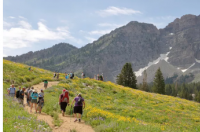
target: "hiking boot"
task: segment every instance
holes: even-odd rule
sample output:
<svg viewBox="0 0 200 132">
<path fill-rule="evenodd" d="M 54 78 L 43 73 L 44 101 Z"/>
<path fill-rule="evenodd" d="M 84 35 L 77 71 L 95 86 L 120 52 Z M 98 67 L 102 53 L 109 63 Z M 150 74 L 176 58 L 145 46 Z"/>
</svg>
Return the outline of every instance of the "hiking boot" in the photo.
<svg viewBox="0 0 200 132">
<path fill-rule="evenodd" d="M 79 122 L 81 122 L 81 119 L 79 119 Z"/>
<path fill-rule="evenodd" d="M 77 120 L 76 118 L 74 122 L 78 121 Z"/>
</svg>

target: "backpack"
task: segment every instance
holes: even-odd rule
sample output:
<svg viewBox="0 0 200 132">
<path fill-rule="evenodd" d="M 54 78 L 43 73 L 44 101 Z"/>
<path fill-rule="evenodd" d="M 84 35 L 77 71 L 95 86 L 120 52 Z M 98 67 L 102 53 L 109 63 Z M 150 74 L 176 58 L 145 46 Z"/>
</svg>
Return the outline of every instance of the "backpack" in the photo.
<svg viewBox="0 0 200 132">
<path fill-rule="evenodd" d="M 72 79 L 74 76 L 73 72 L 71 75 Z"/>
<path fill-rule="evenodd" d="M 77 104 L 80 105 L 82 105 L 82 98 L 79 97 Z"/>
<path fill-rule="evenodd" d="M 16 98 L 19 98 L 20 94 L 20 90 L 19 89 L 16 93 Z"/>
<path fill-rule="evenodd" d="M 85 77 L 85 73 L 83 73 L 84 78 Z"/>
<path fill-rule="evenodd" d="M 68 101 L 67 97 L 62 94 L 61 97 L 61 102 L 67 102 Z"/>
</svg>

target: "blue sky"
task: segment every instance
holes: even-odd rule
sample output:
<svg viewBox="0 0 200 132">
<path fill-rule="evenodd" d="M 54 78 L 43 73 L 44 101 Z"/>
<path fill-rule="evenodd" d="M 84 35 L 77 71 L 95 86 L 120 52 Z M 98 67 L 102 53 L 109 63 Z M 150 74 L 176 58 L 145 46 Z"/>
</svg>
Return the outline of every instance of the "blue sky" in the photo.
<svg viewBox="0 0 200 132">
<path fill-rule="evenodd" d="M 97 1 L 91 0 L 79 0 L 75 1 L 67 0 L 58 0 L 60 1 L 50 0 L 46 1 L 42 0 L 3 0 L 3 56 L 18 55 L 31 51 L 35 51 L 50 47 L 57 43 L 64 42 L 71 44 L 79 48 L 98 39 L 101 36 L 113 30 L 118 27 L 125 25 L 131 21 L 136 21 L 154 24 L 158 28 L 164 28 L 168 23 L 172 22 L 175 18 L 179 18 L 186 14 L 200 15 L 200 7 L 199 9 L 200 1 L 198 0 L 192 0 L 192 2 L 188 0 L 124 0 L 101 0 Z"/>
</svg>

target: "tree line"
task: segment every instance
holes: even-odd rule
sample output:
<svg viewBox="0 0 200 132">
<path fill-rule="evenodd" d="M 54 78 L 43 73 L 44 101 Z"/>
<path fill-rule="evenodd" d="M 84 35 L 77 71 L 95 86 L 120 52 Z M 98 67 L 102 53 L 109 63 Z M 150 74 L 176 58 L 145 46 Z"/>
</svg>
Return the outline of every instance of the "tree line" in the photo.
<svg viewBox="0 0 200 132">
<path fill-rule="evenodd" d="M 200 102 L 200 82 L 196 83 L 186 83 L 184 82 L 180 83 L 176 82 L 171 84 L 166 84 L 165 81 L 167 80 L 165 80 L 161 71 L 159 67 L 158 70 L 156 72 L 153 83 L 147 83 L 147 74 L 146 69 L 143 73 L 143 81 L 142 83 L 137 85 L 137 80 L 134 72 L 133 71 L 131 63 L 126 63 L 123 67 L 120 74 L 117 77 L 116 82 L 117 84 L 132 88 L 141 90 L 143 91 L 156 93 L 178 97 L 183 98 L 189 100 L 193 100 L 199 102 Z M 169 80 L 168 78 L 167 82 Z"/>
</svg>

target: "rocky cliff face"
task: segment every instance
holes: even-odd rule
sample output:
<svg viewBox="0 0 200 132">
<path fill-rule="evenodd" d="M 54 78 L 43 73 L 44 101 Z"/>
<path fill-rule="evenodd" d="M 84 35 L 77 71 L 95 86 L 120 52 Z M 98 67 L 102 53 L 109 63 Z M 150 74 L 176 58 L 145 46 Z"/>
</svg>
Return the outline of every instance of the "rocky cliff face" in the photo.
<svg viewBox="0 0 200 132">
<path fill-rule="evenodd" d="M 163 29 L 157 29 L 154 25 L 145 23 L 141 23 L 133 21 L 124 26 L 117 29 L 103 36 L 96 41 L 83 47 L 79 49 L 74 48 L 68 52 L 68 55 L 64 54 L 59 54 L 59 57 L 53 59 L 53 60 L 45 62 L 46 63 L 39 61 L 33 65 L 55 71 L 53 70 L 58 70 L 63 72 L 78 71 L 84 71 L 88 77 L 93 77 L 94 74 L 103 73 L 106 80 L 112 81 L 114 82 L 116 77 L 120 72 L 123 66 L 127 62 L 132 62 L 133 70 L 138 72 L 136 73 L 142 72 L 142 68 L 144 69 L 150 67 L 151 62 L 155 62 L 155 60 L 159 60 L 160 54 L 165 54 L 164 60 L 171 66 L 180 70 L 187 69 L 189 66 L 191 70 L 192 68 L 190 66 L 200 60 L 200 16 L 189 15 L 185 15 L 180 18 L 178 18 L 168 25 Z M 24 59 L 19 61 L 27 63 L 29 61 L 24 61 Z M 30 65 L 34 64 L 29 62 L 28 64 Z M 22 56 L 18 56 L 19 59 Z M 46 65 L 50 66 L 52 67 L 47 67 Z"/>
</svg>

